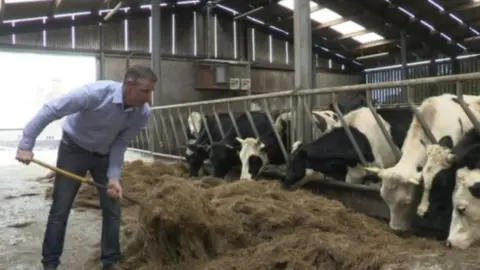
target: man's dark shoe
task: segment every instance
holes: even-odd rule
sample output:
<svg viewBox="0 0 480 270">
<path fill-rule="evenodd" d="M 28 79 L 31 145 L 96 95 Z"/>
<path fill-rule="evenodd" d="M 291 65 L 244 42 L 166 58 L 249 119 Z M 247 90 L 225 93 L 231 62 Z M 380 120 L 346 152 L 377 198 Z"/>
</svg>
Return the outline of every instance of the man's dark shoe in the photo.
<svg viewBox="0 0 480 270">
<path fill-rule="evenodd" d="M 46 266 L 45 268 L 44 266 L 44 270 L 57 270 L 57 267 L 50 266 Z"/>
</svg>

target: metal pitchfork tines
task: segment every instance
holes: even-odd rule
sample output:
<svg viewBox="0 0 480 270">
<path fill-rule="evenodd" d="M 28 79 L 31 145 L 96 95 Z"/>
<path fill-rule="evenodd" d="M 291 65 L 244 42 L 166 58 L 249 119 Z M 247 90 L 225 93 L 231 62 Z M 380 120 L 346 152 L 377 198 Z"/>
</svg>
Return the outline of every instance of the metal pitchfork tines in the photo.
<svg viewBox="0 0 480 270">
<path fill-rule="evenodd" d="M 37 159 L 32 159 L 32 162 L 51 170 L 57 173 L 63 174 L 63 175 L 86 184 L 93 185 L 93 186 L 107 190 L 108 188 L 107 186 L 100 184 L 90 180 L 89 179 L 75 174 L 44 162 Z M 143 208 L 147 209 L 143 204 L 136 200 L 126 195 L 121 195 L 124 200 L 129 202 L 140 206 Z"/>
</svg>

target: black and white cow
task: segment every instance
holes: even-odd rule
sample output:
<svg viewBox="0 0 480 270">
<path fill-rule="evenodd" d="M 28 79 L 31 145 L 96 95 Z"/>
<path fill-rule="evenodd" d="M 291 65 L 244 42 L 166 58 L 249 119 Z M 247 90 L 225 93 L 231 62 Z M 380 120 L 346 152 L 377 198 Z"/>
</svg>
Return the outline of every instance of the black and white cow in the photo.
<svg viewBox="0 0 480 270">
<path fill-rule="evenodd" d="M 365 168 L 369 171 L 376 173 L 382 181 L 380 193 L 390 210 L 390 219 L 389 226 L 396 231 L 408 231 L 413 217 L 417 209 L 418 200 L 416 200 L 416 195 L 418 190 L 415 181 L 418 177 L 418 173 L 423 170 L 427 157 L 427 151 L 420 141 L 429 141 L 422 128 L 419 121 L 415 117 L 411 123 L 406 137 L 402 147 L 402 157 L 395 165 L 389 168 Z M 456 145 L 465 132 L 465 130 L 470 130 L 472 126 L 471 122 L 456 101 L 456 96 L 449 94 L 443 94 L 441 95 L 427 98 L 419 105 L 418 110 L 423 117 L 430 128 L 435 138 L 439 139 L 445 137 L 450 137 L 452 141 L 452 145 Z M 478 119 L 480 115 L 480 97 L 469 95 L 464 95 L 463 98 Z"/>
<path fill-rule="evenodd" d="M 453 207 L 452 218 L 447 242 L 447 246 L 463 249 L 467 248 L 480 240 L 480 145 L 477 141 L 476 145 L 471 147 L 468 153 L 468 162 L 465 158 L 465 164 L 461 164 L 460 168 L 456 171 L 456 183 L 452 197 Z"/>
<path fill-rule="evenodd" d="M 346 182 L 358 184 L 362 183 L 368 175 L 365 170 L 361 165 L 360 159 L 354 149 L 353 145 L 350 141 L 344 127 L 336 127 L 330 132 L 310 143 L 305 145 L 299 142 L 295 143 L 293 152 L 290 156 L 287 165 L 287 175 L 284 184 L 286 188 L 290 188 L 307 175 L 312 173 L 312 171 L 321 173 L 327 176 L 339 179 L 345 179 Z M 344 118 L 349 128 L 368 164 L 375 164 L 379 167 L 385 167 L 392 166 L 396 161 L 395 156 L 386 139 L 375 120 L 373 115 L 368 108 L 363 107 L 352 111 L 345 115 Z M 399 149 L 406 135 L 409 124 L 412 118 L 412 113 L 410 109 L 406 108 L 385 108 L 376 110 L 395 144 Z"/>
<path fill-rule="evenodd" d="M 232 127 L 227 133 L 224 140 L 214 143 L 208 148 L 209 158 L 212 163 L 215 177 L 223 178 L 233 167 L 241 164 L 239 156 L 239 152 L 241 148 L 241 142 L 242 138 L 253 137 L 255 133 L 249 122 L 246 114 L 241 114 L 236 120 L 237 125 L 240 133 L 240 137 L 236 132 L 236 130 Z M 271 129 L 271 125 L 266 114 L 260 111 L 253 111 L 250 112 L 254 124 L 260 134 L 265 133 L 265 131 Z M 276 119 L 280 112 L 272 112 L 272 118 Z"/>
<path fill-rule="evenodd" d="M 246 180 L 251 180 L 259 175 L 261 171 L 267 164 L 278 165 L 282 165 L 286 163 L 285 159 L 280 146 L 272 128 L 268 128 L 263 132 L 259 134 L 260 138 L 250 137 L 239 141 L 242 146 L 239 154 L 242 165 L 241 179 Z M 338 116 L 330 110 L 324 111 L 312 111 L 313 123 L 312 127 L 314 136 L 318 137 L 341 125 Z M 275 129 L 280 136 L 288 154 L 291 143 L 290 134 L 292 112 L 285 112 L 276 118 Z"/>
<path fill-rule="evenodd" d="M 208 159 L 208 148 L 211 144 L 208 134 L 201 117 L 199 113 L 193 112 L 188 118 L 189 129 L 192 133 L 193 138 L 187 143 L 185 153 L 185 158 L 188 164 L 190 177 L 194 177 L 198 176 L 198 172 L 202 167 L 206 159 Z M 205 116 L 208 128 L 214 142 L 222 140 L 220 129 L 214 116 L 209 115 Z M 226 132 L 232 127 L 232 123 L 231 119 L 227 113 L 220 113 L 218 116 L 224 132 Z"/>
<path fill-rule="evenodd" d="M 480 238 L 480 234 L 476 232 L 480 227 L 480 222 L 474 223 L 480 216 L 475 214 L 477 205 L 467 205 L 468 198 L 473 201 L 480 200 L 480 185 L 470 184 L 478 179 L 470 178 L 479 176 L 473 172 L 480 170 L 480 134 L 474 129 L 470 129 L 460 140 L 454 147 L 453 140 L 448 136 L 442 137 L 437 144 L 426 145 L 427 156 L 427 160 L 423 169 L 417 178 L 412 180 L 412 183 L 424 186 L 421 202 L 417 209 L 417 214 L 438 223 L 440 222 L 449 224 L 449 233 L 447 245 L 461 248 L 465 248 Z M 467 187 L 462 189 L 463 185 L 468 182 Z M 454 196 L 455 189 L 457 191 Z"/>
</svg>

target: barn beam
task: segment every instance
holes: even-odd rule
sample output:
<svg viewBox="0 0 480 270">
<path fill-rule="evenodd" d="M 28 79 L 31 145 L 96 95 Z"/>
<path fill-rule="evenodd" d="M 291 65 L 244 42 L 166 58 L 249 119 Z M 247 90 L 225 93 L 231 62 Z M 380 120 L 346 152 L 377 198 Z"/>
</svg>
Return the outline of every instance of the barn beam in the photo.
<svg viewBox="0 0 480 270">
<path fill-rule="evenodd" d="M 385 14 L 383 10 L 365 2 L 363 2 L 360 4 L 355 0 L 349 0 L 349 3 L 357 7 L 358 8 L 362 8 L 368 12 L 373 16 L 378 16 L 379 18 L 400 30 L 405 30 L 405 34 L 410 36 L 410 38 L 414 38 L 419 40 L 423 40 L 432 48 L 437 48 L 447 55 L 452 56 L 457 55 L 461 53 L 460 49 L 454 44 L 449 43 L 444 39 L 438 36 L 438 38 L 433 38 L 429 30 L 423 27 L 419 32 L 419 27 L 415 27 L 415 30 L 409 27 L 410 23 L 402 23 L 394 20 L 386 14 Z M 389 7 L 396 6 L 391 3 L 384 2 Z"/>
<path fill-rule="evenodd" d="M 451 12 L 456 12 L 464 10 L 472 9 L 475 8 L 480 7 L 480 3 L 478 0 L 477 2 L 473 2 L 465 4 L 462 4 L 458 6 L 452 8 L 447 11 Z"/>
<path fill-rule="evenodd" d="M 292 20 L 293 20 L 294 16 L 292 10 L 292 14 L 287 16 L 279 17 L 277 21 L 278 23 L 285 22 Z M 310 14 L 314 13 L 315 12 L 324 8 L 324 6 L 317 4 L 318 5 L 310 10 Z"/>
<path fill-rule="evenodd" d="M 348 16 L 343 16 L 342 18 L 326 23 L 320 24 L 312 29 L 312 30 L 317 31 L 315 30 L 320 30 L 334 26 L 338 24 L 344 23 L 350 21 L 355 20 L 369 14 L 366 12 L 361 13 L 363 14 Z"/>
<path fill-rule="evenodd" d="M 397 42 L 400 40 L 396 39 L 384 39 L 386 40 L 382 40 L 370 42 L 363 44 L 361 44 L 350 49 L 348 50 L 353 51 L 357 51 L 380 46 Z"/>
<path fill-rule="evenodd" d="M 5 8 L 5 0 L 0 0 L 0 23 L 3 23 L 4 12 Z"/>
<path fill-rule="evenodd" d="M 294 63 L 294 86 L 295 90 L 314 89 L 314 79 L 312 49 L 312 36 L 310 15 L 310 0 L 296 0 L 294 3 L 294 49 L 295 56 Z M 296 103 L 296 134 L 295 138 L 300 139 L 306 143 L 313 141 L 312 140 L 311 127 L 308 117 L 304 117 L 303 110 L 311 110 L 311 103 L 297 96 Z M 309 106 L 309 108 L 302 108 L 305 106 Z"/>
<path fill-rule="evenodd" d="M 339 37 L 334 38 L 327 40 L 330 42 L 334 42 L 343 41 L 343 40 L 351 38 L 357 36 L 361 35 L 366 34 L 375 30 L 376 29 L 367 29 L 359 31 L 344 35 L 339 36 Z"/>
<path fill-rule="evenodd" d="M 271 7 L 277 4 L 281 0 L 269 0 L 259 5 L 254 8 L 250 10 L 235 16 L 234 19 L 235 20 L 241 19 L 242 18 L 253 14 L 264 9 Z"/>
<path fill-rule="evenodd" d="M 15 28 L 10 25 L 12 24 L 0 24 L 0 36 L 25 33 L 39 32 L 45 29 L 50 30 L 69 28 L 73 25 L 80 26 L 97 25 L 98 23 L 103 21 L 101 16 L 99 16 L 98 12 L 94 12 L 88 15 L 77 16 L 73 22 L 70 17 L 58 17 L 47 20 L 45 24 L 42 24 L 37 21 L 28 21 L 15 24 Z M 148 18 L 151 13 L 149 9 L 138 9 L 127 13 L 121 12 L 113 15 L 109 20 L 110 22 L 115 21 L 119 22 L 128 19 L 135 19 Z M 185 9 L 189 7 L 171 7 L 172 10 L 179 9 Z"/>
<path fill-rule="evenodd" d="M 322 49 L 314 46 L 313 49 L 320 56 L 327 59 L 331 59 L 336 62 L 344 65 L 351 70 L 355 70 L 357 71 L 363 69 L 362 64 L 355 61 L 351 54 L 345 51 L 339 50 L 341 49 L 332 48 L 332 46 L 324 46 L 329 50 L 327 51 Z M 277 39 L 287 41 L 293 44 L 293 39 L 292 35 L 285 35 L 280 32 L 276 31 L 272 31 L 268 22 L 265 22 L 265 24 L 261 24 L 254 23 L 249 20 L 242 19 L 246 25 L 259 31 L 263 33 L 269 34 L 273 37 Z M 213 11 L 216 15 L 229 19 L 233 19 L 233 15 L 231 13 L 218 8 L 214 8 Z M 342 53 L 346 58 L 337 55 L 336 53 Z M 323 45 L 322 43 L 318 45 Z"/>
<path fill-rule="evenodd" d="M 458 51 L 461 50 L 456 44 L 462 42 L 462 40 L 458 40 L 451 37 L 449 38 L 452 38 L 452 41 L 448 41 L 442 37 L 441 38 L 444 42 L 445 46 L 449 46 L 455 48 L 455 54 L 459 54 L 464 51 Z M 424 29 L 425 28 L 424 26 L 421 22 L 421 16 L 423 16 L 427 14 L 422 14 L 418 13 L 420 14 L 416 14 L 414 19 L 409 20 L 408 24 L 411 25 L 415 23 L 423 25 L 419 26 Z M 436 30 L 437 31 L 429 31 L 429 35 L 431 36 L 435 36 L 440 37 L 438 29 L 437 29 L 438 25 L 436 25 L 432 24 L 432 25 Z M 392 0 L 392 3 L 394 6 L 401 7 L 401 1 L 396 0 Z M 431 46 L 432 49 L 436 48 L 436 46 Z"/>
</svg>

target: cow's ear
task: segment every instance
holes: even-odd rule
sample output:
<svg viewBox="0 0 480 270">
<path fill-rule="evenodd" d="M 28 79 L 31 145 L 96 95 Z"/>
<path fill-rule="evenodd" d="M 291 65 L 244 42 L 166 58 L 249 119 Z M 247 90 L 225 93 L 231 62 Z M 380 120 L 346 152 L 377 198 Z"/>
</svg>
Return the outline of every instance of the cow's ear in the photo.
<svg viewBox="0 0 480 270">
<path fill-rule="evenodd" d="M 480 183 L 478 182 L 477 182 L 472 185 L 468 187 L 470 194 L 474 197 L 478 199 L 480 199 Z"/>
<path fill-rule="evenodd" d="M 239 143 L 243 145 L 244 141 L 244 140 L 238 137 L 236 137 L 236 139 Z"/>
<path fill-rule="evenodd" d="M 453 141 L 451 137 L 449 136 L 446 136 L 442 137 L 439 141 L 439 145 L 443 147 L 445 147 L 451 149 L 453 148 Z"/>
</svg>

